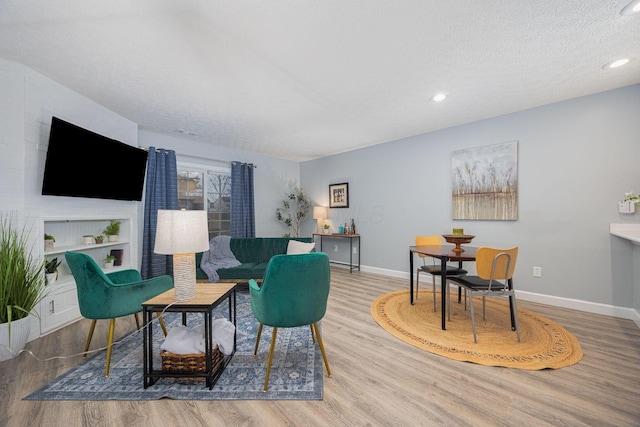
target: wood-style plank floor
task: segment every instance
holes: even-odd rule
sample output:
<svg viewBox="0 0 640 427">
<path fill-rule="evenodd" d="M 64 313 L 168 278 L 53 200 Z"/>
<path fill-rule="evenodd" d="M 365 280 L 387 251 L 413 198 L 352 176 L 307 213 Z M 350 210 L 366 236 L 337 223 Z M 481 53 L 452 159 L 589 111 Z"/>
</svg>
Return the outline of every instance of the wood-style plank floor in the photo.
<svg viewBox="0 0 640 427">
<path fill-rule="evenodd" d="M 324 379 L 324 399 L 320 401 L 57 401 L 22 401 L 24 397 L 80 362 L 80 357 L 39 361 L 25 354 L 0 364 L 0 426 L 264 426 L 640 426 L 640 329 L 632 321 L 520 301 L 519 306 L 539 313 L 561 324 L 579 339 L 584 353 L 583 361 L 560 370 L 528 371 L 483 366 L 454 361 L 422 351 L 394 338 L 375 323 L 370 314 L 370 305 L 377 296 L 391 291 L 409 288 L 406 280 L 332 267 L 332 285 L 327 313 L 323 323 L 323 337 L 334 377 Z M 26 347 L 41 358 L 78 353 L 83 347 L 90 321 L 84 319 L 30 343 Z M 116 322 L 116 339 L 136 327 L 131 317 Z M 107 321 L 99 322 L 94 337 L 94 346 L 106 344 Z"/>
</svg>

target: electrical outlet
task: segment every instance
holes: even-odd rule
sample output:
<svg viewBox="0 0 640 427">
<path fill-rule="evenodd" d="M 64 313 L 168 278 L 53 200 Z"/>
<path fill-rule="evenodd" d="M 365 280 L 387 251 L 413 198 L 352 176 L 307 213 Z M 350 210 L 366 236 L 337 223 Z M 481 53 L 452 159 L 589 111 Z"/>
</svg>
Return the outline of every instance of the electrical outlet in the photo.
<svg viewBox="0 0 640 427">
<path fill-rule="evenodd" d="M 334 252 L 338 252 L 338 245 L 333 245 L 333 250 Z"/>
<path fill-rule="evenodd" d="M 354 255 L 357 254 L 357 248 L 355 247 L 353 247 L 352 251 Z"/>
<path fill-rule="evenodd" d="M 542 277 L 542 268 L 540 267 L 534 266 L 533 269 L 533 277 Z"/>
</svg>

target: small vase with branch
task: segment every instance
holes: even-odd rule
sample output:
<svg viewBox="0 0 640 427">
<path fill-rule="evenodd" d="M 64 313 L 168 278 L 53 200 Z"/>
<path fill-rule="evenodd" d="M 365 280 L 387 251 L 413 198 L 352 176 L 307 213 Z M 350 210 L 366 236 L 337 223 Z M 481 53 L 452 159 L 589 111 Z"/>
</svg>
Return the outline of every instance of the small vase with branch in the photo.
<svg viewBox="0 0 640 427">
<path fill-rule="evenodd" d="M 633 192 L 626 192 L 624 196 L 623 200 L 619 202 L 619 213 L 634 213 L 636 205 L 640 204 L 640 197 Z"/>
</svg>

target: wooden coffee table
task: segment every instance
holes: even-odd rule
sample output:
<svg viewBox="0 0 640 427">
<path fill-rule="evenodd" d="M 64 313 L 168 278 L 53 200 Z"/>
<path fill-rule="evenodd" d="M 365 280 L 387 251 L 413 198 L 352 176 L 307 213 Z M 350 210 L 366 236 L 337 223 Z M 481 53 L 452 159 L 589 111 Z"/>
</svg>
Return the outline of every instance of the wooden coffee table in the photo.
<svg viewBox="0 0 640 427">
<path fill-rule="evenodd" d="M 229 355 L 225 355 L 221 367 L 214 372 L 212 360 L 213 349 L 212 338 L 212 310 L 227 299 L 229 303 L 228 319 L 236 326 L 236 283 L 196 283 L 197 291 L 194 299 L 184 302 L 176 302 L 174 289 L 169 290 L 143 303 L 144 332 L 143 337 L 144 357 L 143 370 L 143 381 L 144 389 L 152 385 L 160 378 L 197 378 L 202 377 L 206 379 L 206 386 L 211 389 L 230 361 L 236 349 L 236 334 L 234 333 L 233 352 Z M 198 313 L 203 313 L 204 317 L 205 341 L 205 353 L 206 367 L 205 372 L 179 371 L 168 371 L 154 368 L 153 364 L 154 352 L 153 347 L 152 314 L 161 312 L 177 312 L 182 313 L 182 324 L 186 325 L 187 313 L 193 312 Z"/>
</svg>

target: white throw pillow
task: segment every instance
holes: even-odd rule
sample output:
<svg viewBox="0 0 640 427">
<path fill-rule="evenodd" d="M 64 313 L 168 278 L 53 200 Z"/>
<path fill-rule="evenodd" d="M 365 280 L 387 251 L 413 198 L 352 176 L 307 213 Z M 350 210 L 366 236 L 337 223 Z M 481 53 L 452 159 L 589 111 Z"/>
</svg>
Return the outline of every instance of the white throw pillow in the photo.
<svg viewBox="0 0 640 427">
<path fill-rule="evenodd" d="M 315 243 L 307 243 L 294 240 L 290 240 L 288 243 L 287 254 L 304 254 L 309 253 L 315 248 Z"/>
</svg>

